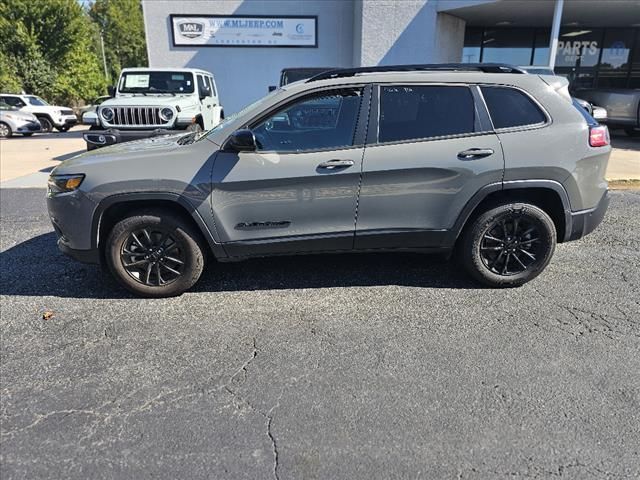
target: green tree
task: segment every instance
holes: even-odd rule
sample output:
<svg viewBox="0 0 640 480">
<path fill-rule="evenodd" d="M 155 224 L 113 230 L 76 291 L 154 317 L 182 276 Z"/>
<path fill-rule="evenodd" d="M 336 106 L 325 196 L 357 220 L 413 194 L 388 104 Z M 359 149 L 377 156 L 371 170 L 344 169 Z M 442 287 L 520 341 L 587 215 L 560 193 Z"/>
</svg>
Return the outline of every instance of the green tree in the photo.
<svg viewBox="0 0 640 480">
<path fill-rule="evenodd" d="M 107 63 L 111 81 L 115 81 L 118 77 L 122 68 L 131 67 L 147 66 L 147 55 L 143 16 L 140 0 L 96 0 L 89 9 L 89 13 L 103 33 Z"/>
<path fill-rule="evenodd" d="M 66 102 L 75 103 L 79 100 L 91 98 L 104 92 L 105 85 L 95 40 L 95 29 L 88 15 L 76 0 L 0 0 L 0 49 L 6 56 L 10 64 L 15 65 L 17 80 L 27 92 L 37 94 L 55 102 Z"/>
<path fill-rule="evenodd" d="M 0 91 L 8 93 L 20 93 L 22 89 L 22 85 L 18 75 L 15 63 L 4 54 L 2 50 L 0 50 Z"/>
</svg>

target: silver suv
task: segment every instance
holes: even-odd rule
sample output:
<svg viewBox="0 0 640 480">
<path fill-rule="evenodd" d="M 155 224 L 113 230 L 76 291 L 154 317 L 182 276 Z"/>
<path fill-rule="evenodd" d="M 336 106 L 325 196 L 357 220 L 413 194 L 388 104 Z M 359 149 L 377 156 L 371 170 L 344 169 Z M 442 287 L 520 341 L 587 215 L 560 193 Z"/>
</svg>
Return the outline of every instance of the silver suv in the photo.
<svg viewBox="0 0 640 480">
<path fill-rule="evenodd" d="M 220 262 L 259 256 L 325 252 L 385 251 L 453 252 L 475 279 L 494 287 L 516 287 L 536 277 L 549 263 L 557 242 L 573 241 L 591 232 L 600 222 L 608 206 L 606 169 L 610 151 L 608 131 L 571 99 L 565 78 L 527 74 L 515 67 L 485 64 L 393 66 L 335 70 L 278 89 L 207 132 L 158 137 L 104 148 L 65 161 L 53 171 L 49 181 L 48 207 L 61 250 L 79 260 L 105 264 L 122 285 L 138 295 L 156 297 L 178 295 L 193 286 L 202 273 L 209 251 Z"/>
</svg>

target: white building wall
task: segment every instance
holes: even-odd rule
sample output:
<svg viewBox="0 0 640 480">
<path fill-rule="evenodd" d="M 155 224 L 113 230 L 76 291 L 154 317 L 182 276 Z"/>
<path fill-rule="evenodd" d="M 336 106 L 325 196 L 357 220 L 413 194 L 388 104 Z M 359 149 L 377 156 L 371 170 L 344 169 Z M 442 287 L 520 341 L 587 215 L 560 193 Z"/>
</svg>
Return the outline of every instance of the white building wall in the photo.
<svg viewBox="0 0 640 480">
<path fill-rule="evenodd" d="M 288 67 L 322 66 L 333 67 L 349 67 L 353 65 L 353 2 L 348 0 L 182 0 L 142 0 L 147 39 L 150 67 L 178 67 L 201 68 L 214 73 L 222 102 L 227 115 L 235 112 L 266 94 L 269 85 L 278 85 L 281 69 Z M 184 47 L 173 47 L 169 14 L 272 15 L 318 15 L 318 48 Z"/>
<path fill-rule="evenodd" d="M 438 0 L 357 0 L 355 17 L 356 17 L 354 49 L 354 60 L 357 65 L 376 65 L 454 62 L 460 61 L 464 39 L 465 22 L 457 17 L 443 13 L 438 13 Z"/>
<path fill-rule="evenodd" d="M 186 67 L 201 68 L 214 73 L 226 114 L 233 113 L 267 93 L 268 85 L 277 85 L 281 69 L 289 67 L 344 67 L 378 65 L 453 62 L 460 61 L 464 39 L 465 22 L 452 15 L 438 11 L 439 0 L 170 0 L 142 0 L 148 47 L 149 65 L 153 67 Z M 186 47 L 173 47 L 169 14 L 272 15 L 318 15 L 318 48 Z"/>
</svg>

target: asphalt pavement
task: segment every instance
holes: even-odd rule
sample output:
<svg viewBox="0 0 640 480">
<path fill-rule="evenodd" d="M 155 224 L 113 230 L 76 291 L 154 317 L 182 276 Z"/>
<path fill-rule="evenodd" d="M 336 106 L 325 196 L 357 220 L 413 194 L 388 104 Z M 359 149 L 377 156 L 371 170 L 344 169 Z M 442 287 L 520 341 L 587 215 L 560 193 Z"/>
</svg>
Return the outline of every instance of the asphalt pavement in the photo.
<svg viewBox="0 0 640 480">
<path fill-rule="evenodd" d="M 194 290 L 174 299 L 144 300 L 130 297 L 96 268 L 70 261 L 57 251 L 44 204 L 44 190 L 2 189 L 0 193 L 1 434 L 0 471 L 1 479 L 150 479 L 336 479 L 547 478 L 596 479 L 640 478 L 640 191 L 613 191 L 612 204 L 601 228 L 583 240 L 559 246 L 547 271 L 527 286 L 509 290 L 480 288 L 442 258 L 408 254 L 370 254 L 276 258 L 210 266 Z"/>
</svg>

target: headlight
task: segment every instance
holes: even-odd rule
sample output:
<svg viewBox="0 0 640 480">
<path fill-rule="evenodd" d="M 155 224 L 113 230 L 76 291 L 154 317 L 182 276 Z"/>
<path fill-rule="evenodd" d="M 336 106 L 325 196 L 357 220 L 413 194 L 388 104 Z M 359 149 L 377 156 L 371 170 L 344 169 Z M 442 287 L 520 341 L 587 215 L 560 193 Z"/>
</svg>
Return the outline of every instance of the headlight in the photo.
<svg viewBox="0 0 640 480">
<path fill-rule="evenodd" d="M 166 122 L 170 121 L 172 119 L 174 115 L 173 110 L 167 107 L 164 108 L 160 110 L 160 118 Z"/>
<path fill-rule="evenodd" d="M 108 107 L 106 107 L 101 109 L 101 114 L 102 118 L 108 122 L 109 122 L 113 119 L 114 115 L 114 110 Z"/>
<path fill-rule="evenodd" d="M 54 195 L 73 191 L 78 189 L 85 177 L 85 174 L 75 174 L 73 175 L 51 175 L 48 180 L 48 195 Z"/>
</svg>

